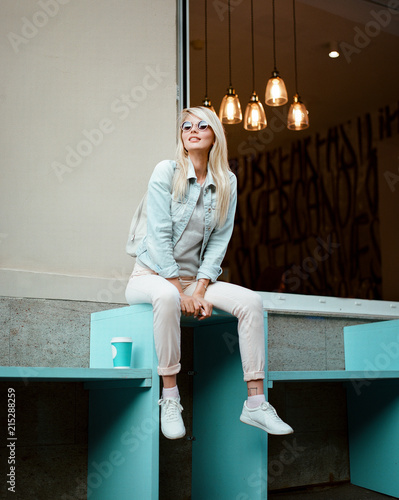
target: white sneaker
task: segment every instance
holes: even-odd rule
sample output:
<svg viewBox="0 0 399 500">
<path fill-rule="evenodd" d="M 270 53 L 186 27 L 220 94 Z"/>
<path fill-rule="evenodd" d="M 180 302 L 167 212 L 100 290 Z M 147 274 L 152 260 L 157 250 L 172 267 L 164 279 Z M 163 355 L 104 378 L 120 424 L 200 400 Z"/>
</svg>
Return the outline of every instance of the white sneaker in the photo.
<svg viewBox="0 0 399 500">
<path fill-rule="evenodd" d="M 240 417 L 241 422 L 254 426 L 266 431 L 267 433 L 277 435 L 283 435 L 293 433 L 293 429 L 278 416 L 276 411 L 270 403 L 266 402 L 261 403 L 261 405 L 253 409 L 248 408 L 245 400 L 243 407 L 242 413 Z"/>
<path fill-rule="evenodd" d="M 181 414 L 183 408 L 180 404 L 180 398 L 161 398 L 158 403 L 161 407 L 161 429 L 164 436 L 169 439 L 176 439 L 184 437 L 186 433 L 185 427 L 182 419 Z"/>
</svg>

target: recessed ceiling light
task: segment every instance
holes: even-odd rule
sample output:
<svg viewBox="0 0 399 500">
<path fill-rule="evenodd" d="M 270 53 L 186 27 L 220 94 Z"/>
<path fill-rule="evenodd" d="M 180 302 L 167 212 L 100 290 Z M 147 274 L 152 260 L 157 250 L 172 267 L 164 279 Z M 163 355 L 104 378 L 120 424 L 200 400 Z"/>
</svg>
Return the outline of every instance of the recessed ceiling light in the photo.
<svg viewBox="0 0 399 500">
<path fill-rule="evenodd" d="M 339 55 L 338 44 L 337 42 L 330 42 L 329 45 L 329 57 L 332 58 L 338 58 L 340 54 Z"/>
</svg>

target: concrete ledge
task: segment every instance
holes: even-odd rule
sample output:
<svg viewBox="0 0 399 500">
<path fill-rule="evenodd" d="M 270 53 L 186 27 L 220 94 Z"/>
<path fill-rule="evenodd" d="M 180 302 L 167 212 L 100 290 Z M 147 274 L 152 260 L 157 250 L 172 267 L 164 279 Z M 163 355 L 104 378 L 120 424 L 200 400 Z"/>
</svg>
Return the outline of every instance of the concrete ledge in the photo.
<svg viewBox="0 0 399 500">
<path fill-rule="evenodd" d="M 73 367 L 71 368 L 89 367 L 90 316 L 92 312 L 120 307 L 119 304 L 100 303 L 77 301 L 24 298 L 0 297 L 0 320 L 1 324 L 0 339 L 0 366 Z"/>
<path fill-rule="evenodd" d="M 270 312 L 283 312 L 287 314 L 299 314 L 303 315 L 314 314 L 324 316 L 359 317 L 378 319 L 390 319 L 399 318 L 399 302 L 359 299 L 294 294 L 270 292 L 257 292 L 262 297 L 264 309 Z"/>
</svg>

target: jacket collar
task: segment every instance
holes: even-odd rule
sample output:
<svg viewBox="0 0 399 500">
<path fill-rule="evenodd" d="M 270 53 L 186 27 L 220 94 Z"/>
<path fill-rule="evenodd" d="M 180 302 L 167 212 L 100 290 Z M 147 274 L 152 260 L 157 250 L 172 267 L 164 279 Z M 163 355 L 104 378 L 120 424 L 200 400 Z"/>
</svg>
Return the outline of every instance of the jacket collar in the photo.
<svg viewBox="0 0 399 500">
<path fill-rule="evenodd" d="M 195 169 L 191 160 L 189 156 L 188 159 L 188 167 L 187 178 L 188 180 L 193 179 L 197 180 Z M 204 183 L 203 186 L 206 187 L 210 185 L 216 186 L 209 168 L 209 163 L 208 161 L 207 168 L 207 175 Z"/>
</svg>

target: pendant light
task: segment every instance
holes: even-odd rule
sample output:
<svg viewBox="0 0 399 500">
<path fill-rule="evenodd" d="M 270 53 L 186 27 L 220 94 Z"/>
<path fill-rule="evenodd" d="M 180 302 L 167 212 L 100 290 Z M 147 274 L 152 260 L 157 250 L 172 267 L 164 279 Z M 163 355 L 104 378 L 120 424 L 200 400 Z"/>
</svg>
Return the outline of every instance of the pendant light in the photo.
<svg viewBox="0 0 399 500">
<path fill-rule="evenodd" d="M 278 71 L 276 67 L 276 54 L 275 31 L 275 1 L 273 0 L 272 4 L 273 8 L 273 46 L 274 68 L 272 75 L 267 84 L 266 88 L 265 97 L 265 101 L 267 105 L 274 107 L 283 105 L 288 102 L 287 90 L 285 84 L 283 80 L 280 76 Z"/>
<path fill-rule="evenodd" d="M 207 0 L 205 0 L 205 96 L 203 101 L 202 102 L 202 106 L 209 108 L 211 111 L 215 112 L 215 110 L 212 105 L 211 101 L 208 97 L 208 53 L 207 49 L 208 47 L 207 38 L 208 40 L 207 31 L 207 17 L 208 19 L 207 10 Z"/>
<path fill-rule="evenodd" d="M 301 130 L 305 129 L 309 127 L 309 119 L 308 112 L 305 105 L 301 101 L 298 92 L 297 64 L 297 55 L 296 32 L 296 21 L 295 4 L 295 0 L 293 0 L 293 9 L 294 31 L 294 52 L 295 74 L 295 94 L 293 98 L 294 100 L 289 109 L 287 120 L 287 128 L 291 130 Z"/>
<path fill-rule="evenodd" d="M 231 82 L 231 21 L 230 19 L 231 15 L 230 0 L 228 0 L 228 18 L 229 40 L 229 87 L 225 96 L 223 97 L 219 112 L 219 117 L 222 123 L 227 124 L 234 124 L 238 123 L 242 121 L 242 117 L 241 106 L 237 94 L 236 94 Z"/>
<path fill-rule="evenodd" d="M 264 109 L 262 104 L 259 100 L 258 96 L 254 89 L 249 102 L 246 107 L 244 119 L 244 129 L 251 131 L 256 130 L 260 130 L 264 129 L 267 125 L 266 117 Z M 255 74 L 254 51 L 254 30 L 253 26 L 254 22 L 253 15 L 253 0 L 251 0 L 251 23 L 252 45 L 252 88 L 255 89 Z"/>
</svg>

